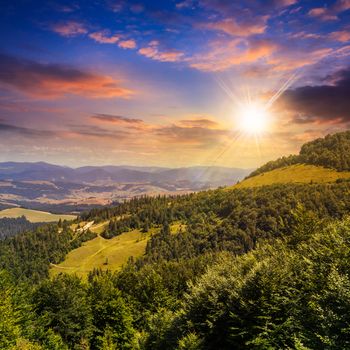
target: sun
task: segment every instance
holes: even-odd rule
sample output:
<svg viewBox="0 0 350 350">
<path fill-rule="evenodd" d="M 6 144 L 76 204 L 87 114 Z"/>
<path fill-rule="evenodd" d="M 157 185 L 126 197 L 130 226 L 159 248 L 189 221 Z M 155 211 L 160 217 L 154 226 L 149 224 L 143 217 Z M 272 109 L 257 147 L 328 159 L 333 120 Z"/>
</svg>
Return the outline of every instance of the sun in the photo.
<svg viewBox="0 0 350 350">
<path fill-rule="evenodd" d="M 238 119 L 239 129 L 244 132 L 250 134 L 260 134 L 266 131 L 268 127 L 269 121 L 269 117 L 267 109 L 263 106 L 257 103 L 251 103 L 241 107 L 238 113 Z"/>
</svg>

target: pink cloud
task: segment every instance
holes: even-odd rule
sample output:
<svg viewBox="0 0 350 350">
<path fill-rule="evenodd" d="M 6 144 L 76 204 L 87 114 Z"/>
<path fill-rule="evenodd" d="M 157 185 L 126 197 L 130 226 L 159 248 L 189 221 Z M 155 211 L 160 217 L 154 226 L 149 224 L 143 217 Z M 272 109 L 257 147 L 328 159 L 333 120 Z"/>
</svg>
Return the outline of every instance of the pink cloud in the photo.
<svg viewBox="0 0 350 350">
<path fill-rule="evenodd" d="M 213 23 L 201 24 L 200 27 L 212 30 L 216 30 L 221 31 L 233 36 L 244 36 L 242 37 L 249 36 L 255 34 L 260 34 L 264 33 L 267 27 L 266 21 L 267 23 L 268 16 L 264 16 L 259 18 L 253 23 L 239 23 L 233 18 L 228 18 L 221 21 L 215 22 Z"/>
<path fill-rule="evenodd" d="M 175 62 L 179 61 L 183 58 L 184 54 L 183 52 L 174 50 L 172 51 L 168 51 L 160 52 L 158 48 L 156 42 L 154 42 L 154 44 L 150 46 L 142 48 L 138 51 L 139 53 L 140 54 L 146 57 L 156 60 L 164 62 Z"/>
<path fill-rule="evenodd" d="M 129 39 L 129 40 L 120 41 L 118 44 L 118 46 L 124 49 L 132 49 L 136 48 L 136 43 L 133 39 Z"/>
<path fill-rule="evenodd" d="M 325 21 L 332 20 L 336 20 L 339 18 L 334 14 L 330 13 L 326 8 L 316 8 L 312 9 L 308 12 L 309 16 L 315 17 L 319 17 L 321 19 Z"/>
<path fill-rule="evenodd" d="M 339 13 L 350 9 L 350 0 L 338 0 L 334 5 L 334 11 L 338 12 Z"/>
<path fill-rule="evenodd" d="M 219 128 L 219 124 L 215 121 L 202 117 L 198 117 L 200 118 L 186 119 L 181 120 L 178 122 L 179 126 L 190 128 L 195 128 L 197 127 L 209 129 L 217 129 Z"/>
<path fill-rule="evenodd" d="M 120 39 L 120 35 L 110 35 L 110 32 L 107 30 L 101 30 L 103 31 L 94 32 L 89 34 L 89 37 L 99 43 L 109 44 L 113 44 L 119 41 Z"/>
<path fill-rule="evenodd" d="M 88 31 L 85 25 L 82 23 L 74 21 L 70 21 L 62 23 L 57 23 L 52 25 L 51 28 L 54 32 L 62 36 L 67 37 L 73 37 L 86 34 Z"/>
<path fill-rule="evenodd" d="M 350 31 L 338 31 L 330 33 L 329 37 L 333 40 L 341 42 L 346 42 L 350 41 Z"/>
<path fill-rule="evenodd" d="M 277 48 L 276 44 L 269 41 L 253 41 L 249 43 L 247 47 L 243 49 L 238 46 L 243 42 L 237 39 L 236 40 L 226 41 L 227 42 L 217 41 L 212 43 L 210 49 L 206 52 L 192 57 L 189 61 L 191 67 L 204 71 L 222 71 L 236 65 L 252 63 L 269 58 L 274 53 Z"/>
<path fill-rule="evenodd" d="M 337 0 L 334 4 L 328 7 L 324 7 L 314 8 L 310 10 L 308 14 L 313 17 L 317 17 L 324 21 L 335 20 L 339 19 L 338 18 L 338 14 L 347 10 L 350 9 L 350 0 Z"/>
<path fill-rule="evenodd" d="M 70 94 L 96 98 L 129 98 L 133 92 L 125 87 L 118 81 L 109 76 L 98 74 L 67 66 L 56 64 L 44 64 L 28 60 L 20 59 L 10 56 L 4 55 L 0 55 L 0 65 L 4 68 L 5 74 L 0 75 L 0 85 L 18 90 L 30 95 L 43 98 L 62 97 Z"/>
<path fill-rule="evenodd" d="M 312 51 L 302 52 L 295 52 L 291 51 L 286 48 L 285 49 L 281 48 L 281 50 L 273 57 L 268 60 L 268 64 L 273 65 L 273 70 L 277 72 L 289 71 L 306 66 L 315 64 L 321 60 L 325 57 L 332 53 L 332 48 L 325 48 Z"/>
</svg>

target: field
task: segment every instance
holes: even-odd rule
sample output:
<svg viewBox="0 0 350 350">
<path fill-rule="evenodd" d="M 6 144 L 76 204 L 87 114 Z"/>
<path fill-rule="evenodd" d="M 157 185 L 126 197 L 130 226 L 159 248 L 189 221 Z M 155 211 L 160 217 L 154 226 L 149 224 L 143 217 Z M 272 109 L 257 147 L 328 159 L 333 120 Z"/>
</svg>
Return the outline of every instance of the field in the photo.
<svg viewBox="0 0 350 350">
<path fill-rule="evenodd" d="M 350 172 L 338 172 L 334 170 L 317 166 L 309 165 L 299 164 L 273 170 L 247 179 L 229 188 L 241 188 L 256 187 L 280 183 L 322 183 L 333 182 L 340 179 L 350 178 Z"/>
<path fill-rule="evenodd" d="M 99 236 L 85 243 L 80 247 L 70 252 L 64 261 L 58 265 L 51 265 L 50 275 L 54 275 L 61 272 L 70 273 L 75 273 L 80 276 L 86 276 L 88 272 L 95 268 L 100 268 L 104 270 L 116 270 L 120 269 L 122 265 L 126 263 L 131 256 L 138 257 L 144 254 L 147 242 L 152 235 L 159 232 L 160 228 L 151 228 L 148 233 L 143 233 L 138 230 L 123 233 L 111 239 L 105 239 Z M 104 223 L 92 227 L 90 230 L 100 234 L 102 227 L 108 223 Z M 181 224 L 177 223 L 171 226 L 171 232 L 175 234 L 181 229 Z"/>
<path fill-rule="evenodd" d="M 60 220 L 58 219 L 65 220 L 73 220 L 77 217 L 73 215 L 64 215 L 54 214 L 47 212 L 27 209 L 21 208 L 12 208 L 8 209 L 5 209 L 1 211 L 0 212 L 0 219 L 6 217 L 11 218 L 15 218 L 19 217 L 24 216 L 26 217 L 28 221 L 35 223 L 36 222 L 56 222 Z"/>
</svg>

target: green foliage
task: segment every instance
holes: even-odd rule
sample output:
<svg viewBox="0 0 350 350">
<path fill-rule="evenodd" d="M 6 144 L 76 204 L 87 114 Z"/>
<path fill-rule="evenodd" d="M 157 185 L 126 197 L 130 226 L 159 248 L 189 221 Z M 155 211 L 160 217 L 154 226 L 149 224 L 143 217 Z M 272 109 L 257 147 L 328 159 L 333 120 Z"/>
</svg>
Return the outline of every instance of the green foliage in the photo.
<svg viewBox="0 0 350 350">
<path fill-rule="evenodd" d="M 178 350 L 197 350 L 202 349 L 202 340 L 198 338 L 198 336 L 194 333 L 189 333 L 179 340 L 179 343 Z"/>
<path fill-rule="evenodd" d="M 96 234 L 88 230 L 76 238 L 65 220 L 60 228 L 55 224 L 47 224 L 39 227 L 32 231 L 25 232 L 6 239 L 0 242 L 0 269 L 5 269 L 13 275 L 16 279 L 23 280 L 30 280 L 36 283 L 44 278 L 48 277 L 50 264 L 52 263 L 56 264 L 61 262 L 69 251 L 80 246 L 83 242 L 96 237 Z"/>
<path fill-rule="evenodd" d="M 129 349 L 133 338 L 134 330 L 132 324 L 132 317 L 131 312 L 127 304 L 123 298 L 120 291 L 114 286 L 112 275 L 108 273 L 105 274 L 90 276 L 88 289 L 88 293 L 92 310 L 95 342 L 97 347 L 103 349 L 113 349 L 113 347 L 120 349 Z"/>
<path fill-rule="evenodd" d="M 203 349 L 346 349 L 350 347 L 349 332 L 350 328 L 350 247 L 348 243 L 350 238 L 350 219 L 338 223 L 330 224 L 320 231 L 320 227 L 296 246 L 290 246 L 284 239 L 271 244 L 264 244 L 253 251 L 241 257 L 233 257 L 226 259 L 209 269 L 197 283 L 193 284 L 173 325 L 178 330 L 182 330 L 178 336 L 181 340 L 181 333 L 194 332 L 203 342 Z M 177 348 L 171 338 L 167 349 Z"/>
<path fill-rule="evenodd" d="M 0 272 L 0 289 L 1 293 L 0 304 L 0 349 L 8 349 L 16 344 L 16 340 L 20 338 L 21 334 L 21 329 L 20 325 L 21 319 L 20 313 L 17 306 L 14 303 L 13 296 L 14 288 L 9 280 L 9 276 L 4 272 Z"/>
<path fill-rule="evenodd" d="M 0 349 L 47 349 L 51 350 L 86 349 L 198 350 L 217 349 L 319 349 L 330 350 L 350 349 L 350 182 L 339 181 L 331 184 L 293 184 L 268 186 L 251 189 L 216 190 L 175 197 L 138 198 L 114 207 L 94 210 L 83 215 L 81 219 L 98 222 L 110 221 L 103 235 L 110 238 L 131 230 L 151 231 L 144 257 L 132 259 L 118 272 L 93 270 L 85 281 L 76 276 L 62 274 L 47 280 L 49 264 L 61 262 L 67 253 L 96 235 L 88 231 L 76 236 L 65 222 L 46 226 L 0 241 L 0 266 L 9 272 L 0 272 Z M 348 155 L 347 140 L 350 134 L 346 133 L 313 142 L 304 146 L 300 155 L 308 162 L 323 162 L 328 166 L 345 167 Z M 181 221 L 181 232 L 172 232 L 171 226 Z M 290 156 L 279 163 L 293 163 L 296 159 Z"/>
<path fill-rule="evenodd" d="M 46 280 L 39 285 L 33 295 L 35 310 L 45 328 L 50 329 L 59 334 L 66 343 L 71 346 L 81 343 L 85 339 L 89 340 L 92 334 L 93 329 L 91 308 L 86 289 L 78 277 L 69 275 L 61 274 L 51 280 Z"/>
<path fill-rule="evenodd" d="M 9 218 L 5 217 L 0 219 L 0 239 L 4 239 L 4 238 L 13 236 L 19 233 L 34 229 L 39 225 L 41 224 L 37 223 L 32 223 L 29 221 L 23 216 L 16 218 Z"/>
<path fill-rule="evenodd" d="M 350 170 L 350 131 L 345 131 L 347 132 L 337 133 L 332 135 L 328 135 L 324 138 L 320 138 L 303 145 L 300 151 L 299 155 L 292 155 L 280 158 L 274 161 L 270 161 L 250 174 L 248 177 L 252 177 L 259 174 L 279 168 L 300 163 L 318 165 L 335 169 L 341 171 Z"/>
</svg>

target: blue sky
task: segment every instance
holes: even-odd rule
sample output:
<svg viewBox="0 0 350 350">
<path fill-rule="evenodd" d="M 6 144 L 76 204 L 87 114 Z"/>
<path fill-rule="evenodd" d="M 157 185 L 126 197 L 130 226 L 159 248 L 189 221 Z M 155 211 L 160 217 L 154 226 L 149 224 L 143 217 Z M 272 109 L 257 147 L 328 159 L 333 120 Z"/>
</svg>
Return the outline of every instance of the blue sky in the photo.
<svg viewBox="0 0 350 350">
<path fill-rule="evenodd" d="M 182 166 L 199 164 L 254 167 L 278 156 L 297 152 L 302 143 L 325 134 L 346 129 L 350 118 L 348 97 L 350 93 L 350 0 L 322 1 L 277 0 L 273 1 L 180 0 L 168 1 L 23 1 L 2 3 L 0 49 L 0 145 L 3 150 L 0 160 L 41 160 L 74 166 L 89 164 L 120 164 Z M 241 130 L 242 110 L 249 104 L 268 107 L 268 125 L 258 133 Z"/>
</svg>

